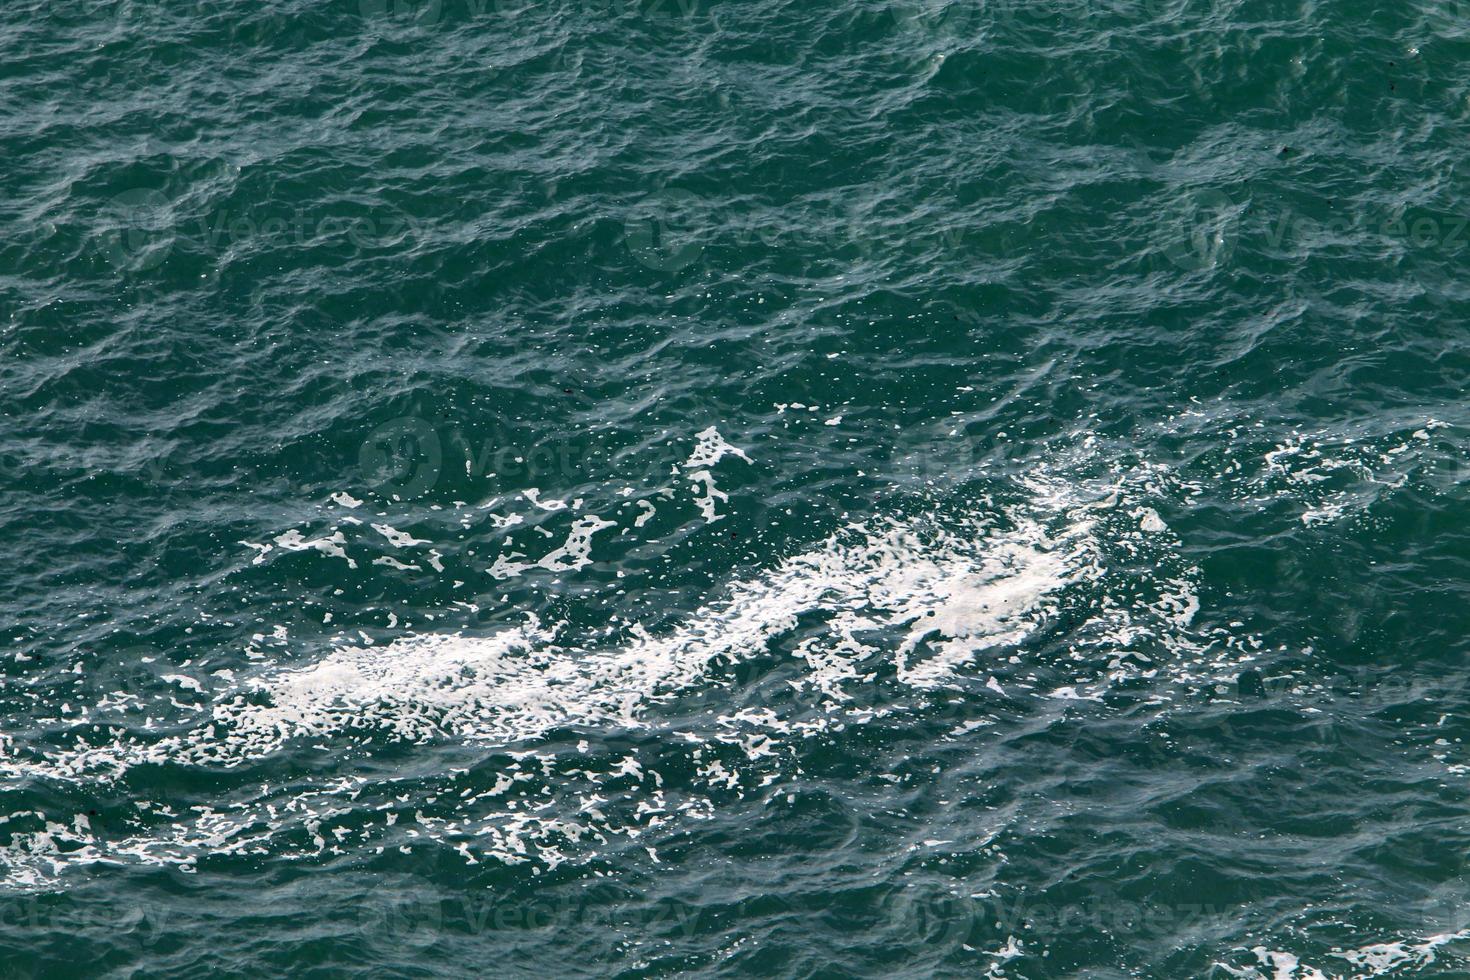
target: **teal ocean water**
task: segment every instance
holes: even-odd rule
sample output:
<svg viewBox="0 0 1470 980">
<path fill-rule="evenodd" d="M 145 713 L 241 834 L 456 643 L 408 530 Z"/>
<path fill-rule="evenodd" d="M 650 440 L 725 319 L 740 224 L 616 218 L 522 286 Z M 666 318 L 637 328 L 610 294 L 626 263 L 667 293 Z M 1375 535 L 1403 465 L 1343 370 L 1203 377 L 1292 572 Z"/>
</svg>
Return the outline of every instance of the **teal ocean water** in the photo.
<svg viewBox="0 0 1470 980">
<path fill-rule="evenodd" d="M 1470 350 L 1470 6 L 1460 0 L 846 0 L 10 0 L 0 18 L 0 978 L 663 977 L 1309 978 L 1470 976 L 1470 409 Z"/>
</svg>

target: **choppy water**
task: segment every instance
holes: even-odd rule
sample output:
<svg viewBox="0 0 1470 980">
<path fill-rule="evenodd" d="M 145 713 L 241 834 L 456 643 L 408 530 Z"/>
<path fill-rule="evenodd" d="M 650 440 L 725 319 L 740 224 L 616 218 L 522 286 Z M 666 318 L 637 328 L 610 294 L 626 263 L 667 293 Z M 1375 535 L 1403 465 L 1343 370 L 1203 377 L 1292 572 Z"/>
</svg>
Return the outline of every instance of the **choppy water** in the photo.
<svg viewBox="0 0 1470 980">
<path fill-rule="evenodd" d="M 14 0 L 0 9 L 0 781 L 0 977 L 866 976 L 1319 978 L 1470 975 L 1470 560 L 1467 141 L 1470 136 L 1470 8 L 1458 0 L 1393 4 L 1256 0 L 1040 0 L 803 4 L 766 0 Z"/>
</svg>

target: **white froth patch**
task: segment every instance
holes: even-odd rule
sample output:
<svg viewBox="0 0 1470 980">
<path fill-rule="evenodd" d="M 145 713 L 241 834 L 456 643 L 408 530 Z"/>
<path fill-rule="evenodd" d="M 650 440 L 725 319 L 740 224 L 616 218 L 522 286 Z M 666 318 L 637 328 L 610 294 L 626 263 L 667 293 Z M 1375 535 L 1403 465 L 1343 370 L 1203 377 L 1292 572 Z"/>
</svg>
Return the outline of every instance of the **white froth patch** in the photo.
<svg viewBox="0 0 1470 980">
<path fill-rule="evenodd" d="M 1470 930 L 1455 933 L 1431 936 L 1417 942 L 1403 941 L 1367 945 L 1354 950 L 1332 954 L 1357 968 L 1369 971 L 1365 976 L 1376 976 L 1405 967 L 1421 970 L 1436 961 L 1436 951 L 1440 946 L 1470 937 Z"/>
<path fill-rule="evenodd" d="M 1310 507 L 1301 514 L 1301 521 L 1308 526 L 1337 521 L 1347 510 L 1350 502 L 1342 499 L 1336 499 L 1320 506 Z"/>
<path fill-rule="evenodd" d="M 828 614 L 832 627 L 800 644 L 816 686 L 835 692 L 856 675 L 851 663 L 874 652 L 853 635 L 859 630 L 907 629 L 895 656 L 900 679 L 923 690 L 952 684 L 986 650 L 1020 643 L 1052 609 L 1050 598 L 1072 578 L 1082 546 L 1078 528 L 1054 538 L 1033 521 L 1006 530 L 978 522 L 947 531 L 889 520 L 874 528 L 857 525 L 761 575 L 731 584 L 724 599 L 709 603 L 668 634 L 655 636 L 635 627 L 628 642 L 601 649 L 573 646 L 536 622 L 487 637 L 429 634 L 335 651 L 311 666 L 278 670 L 250 681 L 250 693 L 229 692 L 208 708 L 209 723 L 190 734 L 147 744 L 120 741 L 64 752 L 52 773 L 117 774 L 140 762 L 233 765 L 277 751 L 293 740 L 374 734 L 412 743 L 450 739 L 506 745 L 534 740 L 559 727 L 646 726 L 651 706 L 694 689 L 713 667 L 760 655 L 808 614 Z M 591 536 L 612 524 L 590 516 L 579 519 L 566 544 L 538 563 L 554 570 L 573 570 L 586 564 Z M 780 732 L 784 722 L 772 715 L 767 727 Z"/>
<path fill-rule="evenodd" d="M 910 527 L 895 524 L 870 537 L 855 528 L 757 578 L 732 585 L 728 599 L 704 607 L 674 632 L 601 651 L 567 648 L 537 623 L 488 637 L 422 634 L 386 646 L 338 650 L 312 667 L 280 673 L 259 682 L 268 704 L 241 698 L 214 708 L 230 753 L 252 758 L 275 750 L 290 739 L 369 727 L 411 742 L 447 738 L 506 744 L 537 738 L 558 727 L 639 726 L 649 706 L 693 687 L 712 666 L 760 654 L 804 614 L 830 609 L 863 610 L 840 625 L 835 645 L 820 639 L 806 641 L 803 654 L 823 672 L 826 685 L 853 674 L 844 662 L 869 651 L 852 638 L 852 629 L 908 624 L 908 636 L 898 653 L 900 677 L 920 689 L 942 686 L 987 648 L 1019 643 L 1048 608 L 1043 600 L 1067 583 L 1069 552 L 1033 526 L 1007 532 L 941 535 L 938 549 L 926 549 Z M 572 568 L 582 561 L 591 534 L 611 523 L 588 517 L 566 546 L 543 561 L 543 566 Z M 934 653 L 919 660 L 918 647 L 932 639 Z"/>
<path fill-rule="evenodd" d="M 975 662 L 978 654 L 988 649 L 1019 644 L 1042 619 L 1056 611 L 1049 599 L 1074 579 L 1082 553 L 1068 546 L 1076 543 L 1076 531 L 1058 540 L 1050 538 L 1038 524 L 1025 524 L 1016 530 L 997 535 L 973 567 L 970 563 L 920 561 L 895 569 L 895 582 L 883 584 L 890 589 L 888 600 L 901 608 L 893 621 L 911 626 L 898 655 L 899 678 L 918 688 L 931 689 L 953 684 L 957 670 Z M 910 661 L 920 644 L 928 641 L 934 648 L 933 655 L 916 663 Z"/>
<path fill-rule="evenodd" d="M 68 865 L 87 865 L 108 860 L 103 843 L 94 836 L 89 818 L 83 813 L 74 814 L 69 821 L 52 821 L 42 811 L 18 811 L 0 818 L 0 836 L 8 837 L 8 843 L 0 846 L 0 880 L 5 886 L 20 890 L 33 890 L 50 886 Z"/>
<path fill-rule="evenodd" d="M 252 561 L 252 565 L 258 565 L 264 562 L 267 554 L 274 550 L 272 545 L 252 542 L 242 540 L 238 543 L 242 544 L 258 552 Z"/>
<path fill-rule="evenodd" d="M 1153 508 L 1142 508 L 1138 514 L 1140 521 L 1140 530 L 1151 533 L 1158 533 L 1168 530 L 1167 525 Z"/>
<path fill-rule="evenodd" d="M 593 535 L 603 530 L 616 526 L 615 522 L 601 519 L 593 514 L 578 519 L 573 523 L 565 543 L 559 548 L 545 555 L 538 564 L 543 569 L 562 572 L 575 571 L 591 564 L 590 554 Z"/>
<path fill-rule="evenodd" d="M 430 540 L 414 538 L 411 534 L 396 529 L 389 525 L 375 523 L 370 526 L 385 538 L 392 546 L 400 548 L 431 544 Z"/>
<path fill-rule="evenodd" d="M 357 568 L 357 563 L 346 554 L 345 547 L 346 541 L 340 529 L 327 536 L 308 540 L 296 528 L 277 536 L 274 540 L 276 544 L 289 551 L 300 551 L 315 550 L 327 555 L 345 560 L 350 568 Z"/>
<path fill-rule="evenodd" d="M 728 495 L 717 488 L 712 475 L 708 470 L 699 470 L 690 475 L 691 482 L 697 490 L 702 487 L 704 492 L 702 496 L 696 494 L 695 501 L 707 523 L 712 523 L 723 518 L 716 510 L 717 501 L 728 501 Z"/>
<path fill-rule="evenodd" d="M 564 500 L 540 500 L 541 491 L 537 488 L 530 488 L 522 492 L 525 499 L 538 508 L 545 511 L 552 512 L 563 510 L 568 506 Z"/>
<path fill-rule="evenodd" d="M 698 443 L 688 460 L 684 463 L 684 467 L 690 469 L 708 469 L 716 464 L 727 455 L 735 455 L 750 464 L 750 457 L 742 450 L 727 443 L 715 427 L 711 426 L 697 434 Z"/>
<path fill-rule="evenodd" d="M 469 860 L 556 865 L 615 835 L 635 836 L 672 819 L 706 817 L 726 792 L 741 795 L 787 777 L 802 739 L 882 714 L 887 708 L 848 706 L 885 661 L 898 682 L 922 692 L 982 686 L 1011 697 L 1097 698 L 1091 684 L 1049 692 L 1019 677 L 1004 687 L 995 679 L 1062 607 L 1084 616 L 1069 656 L 1099 650 L 1114 658 L 1098 689 L 1112 677 L 1157 672 L 1161 665 L 1129 649 L 1137 639 L 1182 655 L 1168 669 L 1207 671 L 1219 648 L 1182 631 L 1198 608 L 1191 568 L 1168 559 L 1173 535 L 1143 529 L 1137 511 L 1115 506 L 1127 487 L 1084 488 L 1034 475 L 1026 504 L 983 516 L 876 520 L 854 525 L 761 573 L 730 584 L 676 627 L 656 636 L 634 623 L 616 640 L 580 641 L 563 628 L 534 621 L 485 637 L 438 632 L 338 649 L 311 664 L 274 666 L 176 708 L 200 719 L 186 733 L 148 738 L 147 729 L 111 730 L 109 742 L 17 753 L 0 743 L 0 772 L 56 779 L 109 780 L 140 764 L 233 767 L 293 747 L 367 749 L 384 741 L 526 747 L 536 760 L 510 765 L 496 791 L 468 793 L 445 817 L 410 821 L 420 842 L 449 842 Z M 333 828 L 330 814 L 354 811 L 358 793 L 385 790 L 382 783 L 344 776 L 283 800 L 269 793 L 206 814 L 177 816 L 135 838 L 97 845 L 112 857 L 184 864 L 238 847 L 308 857 L 387 839 L 408 846 L 396 807 L 371 827 Z M 695 780 L 676 803 L 663 798 L 661 773 L 630 756 L 609 776 L 575 762 L 556 770 L 541 740 L 558 730 L 658 727 L 660 704 L 705 689 L 714 673 L 729 684 L 727 666 L 764 656 L 799 627 L 795 689 L 806 697 L 718 716 L 672 739 L 690 743 Z M 501 579 L 539 568 L 568 575 L 590 565 L 594 539 L 614 523 L 589 514 L 575 519 L 564 542 L 537 560 L 516 551 L 501 554 L 487 572 Z M 1105 576 L 1114 553 L 1156 569 L 1143 589 Z M 739 451 L 707 429 L 690 460 L 711 466 Z M 543 814 L 517 810 L 521 783 L 534 778 L 548 793 Z M 612 811 L 603 785 L 614 779 L 621 798 L 632 780 L 637 815 Z M 295 551 L 318 545 L 283 534 Z M 991 722 L 977 721 L 955 730 L 974 731 Z M 394 545 L 394 528 L 377 530 Z M 1095 505 L 1111 489 L 1111 505 Z"/>
<path fill-rule="evenodd" d="M 1253 947 L 1250 952 L 1255 956 L 1257 963 L 1239 968 L 1223 963 L 1215 964 L 1230 975 L 1247 980 L 1368 980 L 1407 968 L 1417 972 L 1436 962 L 1436 949 L 1449 943 L 1470 938 L 1470 930 L 1432 936 L 1419 941 L 1405 940 L 1367 945 L 1353 950 L 1335 950 L 1329 956 L 1347 961 L 1353 969 L 1348 973 L 1329 972 L 1305 963 L 1295 954 L 1262 946 Z"/>
<path fill-rule="evenodd" d="M 728 501 L 728 495 L 717 488 L 710 469 L 727 455 L 734 455 L 749 463 L 750 459 L 744 451 L 727 443 L 713 425 L 697 434 L 698 444 L 683 467 L 694 470 L 688 477 L 696 490 L 703 489 L 703 495 L 696 494 L 695 501 L 707 524 L 720 520 L 724 516 L 717 513 L 717 501 Z"/>
<path fill-rule="evenodd" d="M 500 555 L 487 571 L 497 581 L 517 577 L 534 568 L 557 572 L 573 572 L 592 564 L 590 556 L 593 542 L 593 535 L 616 526 L 615 522 L 602 519 L 594 515 L 586 515 L 574 521 L 563 544 L 533 563 L 520 561 L 525 555 L 519 551 Z"/>
<path fill-rule="evenodd" d="M 409 742 L 451 738 L 498 743 L 526 742 L 559 727 L 640 726 L 650 705 L 691 688 L 714 666 L 758 654 L 808 612 L 856 606 L 873 611 L 862 626 L 914 623 L 900 657 L 902 675 L 918 686 L 936 686 L 983 648 L 1022 640 L 1035 613 L 1035 602 L 1064 584 L 1064 558 L 1039 548 L 1026 556 L 1018 541 L 1003 542 L 994 555 L 954 554 L 922 560 L 912 553 L 917 542 L 905 526 L 848 545 L 836 538 L 758 578 L 732 586 L 730 598 L 708 606 L 667 636 L 649 636 L 600 652 L 558 645 L 552 633 L 535 623 L 485 638 L 450 635 L 415 636 L 381 648 L 347 648 L 304 670 L 286 671 L 259 684 L 270 704 L 237 699 L 214 710 L 233 751 L 251 757 L 278 749 L 284 742 L 368 726 Z M 939 654 L 919 666 L 906 666 L 921 640 L 940 635 Z M 582 541 L 606 523 L 587 518 Z"/>
<path fill-rule="evenodd" d="M 1463 444 L 1450 439 L 1437 439 L 1430 433 L 1451 426 L 1441 421 L 1429 418 L 1423 427 L 1408 433 L 1356 434 L 1350 430 L 1325 430 L 1312 433 L 1295 432 L 1263 455 L 1264 468 L 1254 486 L 1268 490 L 1272 495 L 1297 497 L 1305 506 L 1299 518 L 1309 527 L 1361 516 L 1382 494 L 1406 485 L 1412 477 L 1418 483 L 1441 490 L 1458 482 L 1455 475 L 1466 471 Z"/>
</svg>

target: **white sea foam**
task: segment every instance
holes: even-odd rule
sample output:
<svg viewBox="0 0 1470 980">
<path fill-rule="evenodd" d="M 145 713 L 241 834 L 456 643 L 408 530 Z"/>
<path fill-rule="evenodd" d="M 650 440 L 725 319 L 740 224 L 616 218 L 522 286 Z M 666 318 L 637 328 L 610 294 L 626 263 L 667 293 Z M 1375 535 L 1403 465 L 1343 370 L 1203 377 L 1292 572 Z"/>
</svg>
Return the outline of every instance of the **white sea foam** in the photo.
<svg viewBox="0 0 1470 980">
<path fill-rule="evenodd" d="M 695 501 L 707 523 L 712 523 L 723 518 L 717 511 L 717 501 L 728 501 L 729 495 L 717 488 L 711 468 L 727 455 L 734 455 L 747 462 L 751 461 L 744 451 L 727 443 L 715 427 L 711 426 L 697 434 L 698 444 L 683 467 L 694 471 L 688 476 L 696 490 L 702 489 L 704 493 L 695 495 Z"/>
<path fill-rule="evenodd" d="M 1223 963 L 1216 964 L 1229 975 L 1247 980 L 1365 980 L 1407 970 L 1417 973 L 1436 962 L 1436 950 L 1449 943 L 1470 938 L 1470 930 L 1455 933 L 1430 936 L 1420 940 L 1403 940 L 1371 944 L 1348 950 L 1337 950 L 1327 955 L 1347 962 L 1352 969 L 1345 973 L 1306 964 L 1295 954 L 1262 946 L 1253 947 L 1250 951 L 1256 959 L 1255 964 L 1238 967 Z"/>
<path fill-rule="evenodd" d="M 720 793 L 740 794 L 780 779 L 801 740 L 836 724 L 873 716 L 874 708 L 847 707 L 871 686 L 877 669 L 926 698 L 963 685 L 1007 696 L 1096 701 L 1110 677 L 1208 671 L 1222 644 L 1191 632 L 1197 572 L 1171 554 L 1173 533 L 1144 527 L 1128 481 L 1086 488 L 1034 472 L 1026 480 L 1028 499 L 958 515 L 878 518 L 855 524 L 758 574 L 727 584 L 681 623 L 656 633 L 627 624 L 618 639 L 591 639 L 562 624 L 530 620 L 492 634 L 426 633 L 337 649 L 309 663 L 254 664 L 219 683 L 213 673 L 190 692 L 195 703 L 170 702 L 172 735 L 150 735 L 153 725 L 111 730 L 110 739 L 22 752 L 0 742 L 0 773 L 47 779 L 109 780 L 140 764 L 234 767 L 294 747 L 333 751 L 386 743 L 464 743 L 536 752 L 540 763 L 510 766 L 498 791 L 469 790 L 450 817 L 415 819 L 418 840 L 450 843 L 469 860 L 554 865 L 615 834 L 635 835 L 674 818 L 703 819 Z M 371 785 L 346 777 L 284 799 L 270 793 L 194 815 L 149 811 L 162 823 L 129 839 L 72 841 L 58 861 L 145 860 L 187 865 L 209 854 L 262 848 L 303 857 L 390 838 L 401 826 L 396 806 L 374 827 L 327 829 Z M 803 668 L 792 683 L 805 698 L 715 715 L 705 727 L 678 733 L 690 747 L 695 785 L 676 802 L 665 797 L 660 772 L 634 759 L 602 775 L 543 753 L 551 732 L 658 728 L 667 702 L 705 690 L 716 673 L 728 684 L 728 667 L 770 655 L 778 640 L 794 636 L 791 650 Z M 1109 667 L 1089 684 L 1072 674 L 1054 690 L 1039 689 L 1033 676 L 1002 686 L 994 676 L 1065 608 L 1077 621 L 1071 659 L 1102 651 Z M 591 564 L 597 535 L 616 525 L 589 513 L 574 520 L 563 543 L 537 559 L 506 551 L 486 571 L 499 580 L 539 568 L 570 576 Z M 549 781 L 557 815 L 527 813 L 501 795 L 528 779 Z M 1111 592 L 1106 572 L 1117 554 L 1154 569 L 1149 588 Z M 341 531 L 311 541 L 294 531 L 275 539 L 284 548 L 346 557 Z M 608 814 L 605 786 L 638 783 L 636 815 Z M 707 429 L 690 461 L 711 465 L 738 451 Z M 383 524 L 376 532 L 395 548 L 429 545 Z M 0 866 L 36 868 L 35 861 L 4 851 Z M 390 574 L 408 564 L 395 559 L 371 566 L 372 574 Z M 954 729 L 972 733 L 993 722 L 983 720 Z"/>
<path fill-rule="evenodd" d="M 688 460 L 684 463 L 684 467 L 690 469 L 710 469 L 727 455 L 735 455 L 748 463 L 752 461 L 744 451 L 728 443 L 713 425 L 697 434 L 698 443 Z"/>
<path fill-rule="evenodd" d="M 300 551 L 315 550 L 327 555 L 346 561 L 349 567 L 356 568 L 358 564 L 346 554 L 345 548 L 346 540 L 341 530 L 335 530 L 330 534 L 314 539 L 306 539 L 299 530 L 293 529 L 277 536 L 274 540 L 276 544 L 289 551 Z"/>
<path fill-rule="evenodd" d="M 419 539 L 408 533 L 401 531 L 386 524 L 372 524 L 371 527 L 382 535 L 392 545 L 399 548 L 410 547 L 433 543 L 426 539 Z"/>
<path fill-rule="evenodd" d="M 367 727 L 410 742 L 450 738 L 505 744 L 534 739 L 557 727 L 639 726 L 651 705 L 694 687 L 711 667 L 757 655 L 807 614 L 841 610 L 837 636 L 808 639 L 807 654 L 821 645 L 829 658 L 854 657 L 873 651 L 851 638 L 854 631 L 901 627 L 907 632 L 896 654 L 899 677 L 918 688 L 932 689 L 951 682 L 986 649 L 1017 644 L 1053 609 L 1048 600 L 1083 568 L 1084 530 L 1075 527 L 1055 536 L 1033 520 L 1005 530 L 982 524 L 921 535 L 913 525 L 894 521 L 876 527 L 856 526 L 762 575 L 730 586 L 726 597 L 709 604 L 665 636 L 648 635 L 608 650 L 583 649 L 559 643 L 557 631 L 533 622 L 485 638 L 442 633 L 411 636 L 386 646 L 340 649 L 307 668 L 284 670 L 255 681 L 260 697 L 239 697 L 216 705 L 212 715 L 221 739 L 208 750 L 228 758 L 251 758 L 274 751 L 293 738 L 314 738 Z M 590 535 L 612 524 L 588 516 L 566 545 L 543 560 L 543 566 L 571 570 L 584 561 Z"/>
</svg>

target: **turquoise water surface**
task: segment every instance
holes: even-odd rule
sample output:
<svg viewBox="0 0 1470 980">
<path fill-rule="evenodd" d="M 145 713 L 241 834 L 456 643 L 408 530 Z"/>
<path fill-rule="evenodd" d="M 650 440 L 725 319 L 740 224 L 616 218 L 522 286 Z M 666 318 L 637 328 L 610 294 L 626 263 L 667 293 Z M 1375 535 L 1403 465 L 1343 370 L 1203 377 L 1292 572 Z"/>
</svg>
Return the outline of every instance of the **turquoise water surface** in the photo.
<svg viewBox="0 0 1470 980">
<path fill-rule="evenodd" d="M 1470 167 L 1470 5 L 1460 0 L 851 0 L 10 0 L 0 23 L 0 977 L 657 977 L 1309 978 L 1470 976 L 1470 409 Z"/>
</svg>

